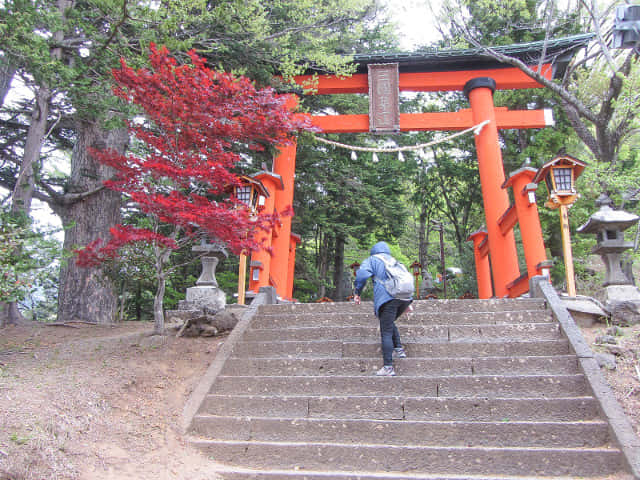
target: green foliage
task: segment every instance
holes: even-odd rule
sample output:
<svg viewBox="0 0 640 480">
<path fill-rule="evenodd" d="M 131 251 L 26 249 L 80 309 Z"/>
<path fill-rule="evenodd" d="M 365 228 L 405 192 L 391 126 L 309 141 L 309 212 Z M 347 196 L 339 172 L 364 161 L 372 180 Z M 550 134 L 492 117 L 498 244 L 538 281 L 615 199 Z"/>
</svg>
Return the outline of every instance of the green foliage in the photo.
<svg viewBox="0 0 640 480">
<path fill-rule="evenodd" d="M 121 127 L 123 118 L 133 118 L 136 112 L 111 96 L 111 69 L 118 66 L 121 56 L 133 67 L 145 66 L 149 43 L 164 44 L 173 52 L 185 52 L 192 47 L 215 68 L 246 74 L 260 84 L 278 83 L 273 75 L 288 77 L 310 70 L 346 73 L 351 71 L 349 54 L 379 49 L 394 42 L 391 30 L 382 20 L 380 8 L 376 0 L 213 0 L 172 0 L 161 4 L 107 0 L 70 1 L 64 11 L 58 8 L 64 2 L 6 0 L 0 3 L 0 63 L 12 66 L 35 87 L 47 86 L 53 89 L 50 123 L 57 125 L 60 116 L 65 127 L 53 131 L 48 141 L 57 140 L 56 147 L 70 152 L 75 141 L 74 124 L 84 121 L 106 128 Z M 150 309 L 150 279 L 155 274 L 149 251 L 126 252 L 123 263 L 109 266 L 110 273 L 125 300 L 127 318 L 142 318 Z M 167 287 L 167 306 L 175 305 L 187 287 L 184 276 L 179 279 L 169 277 Z M 38 180 L 46 180 L 53 189 L 60 191 L 70 179 L 54 175 L 45 178 L 38 174 Z M 2 174 L 8 184 L 14 182 L 17 168 L 3 168 Z M 44 171 L 49 171 L 54 157 L 44 155 Z M 172 255 L 170 269 L 177 265 L 179 255 Z M 16 130 L 16 136 L 22 135 L 26 128 Z"/>
<path fill-rule="evenodd" d="M 216 278 L 218 282 L 218 286 L 226 293 L 226 300 L 228 304 L 237 303 L 237 299 L 234 295 L 238 290 L 238 262 L 233 259 L 228 259 L 223 265 L 219 266 L 216 272 Z"/>
<path fill-rule="evenodd" d="M 295 278 L 294 281 L 294 298 L 303 303 L 309 303 L 314 302 L 317 298 L 317 285 L 310 281 L 303 278 Z"/>
<path fill-rule="evenodd" d="M 31 307 L 49 301 L 45 295 L 54 281 L 54 271 L 57 267 L 55 258 L 59 257 L 61 248 L 59 244 L 51 235 L 55 232 L 35 230 L 29 220 L 21 215 L 17 216 L 9 212 L 2 210 L 0 214 L 0 302 L 24 301 Z"/>
</svg>

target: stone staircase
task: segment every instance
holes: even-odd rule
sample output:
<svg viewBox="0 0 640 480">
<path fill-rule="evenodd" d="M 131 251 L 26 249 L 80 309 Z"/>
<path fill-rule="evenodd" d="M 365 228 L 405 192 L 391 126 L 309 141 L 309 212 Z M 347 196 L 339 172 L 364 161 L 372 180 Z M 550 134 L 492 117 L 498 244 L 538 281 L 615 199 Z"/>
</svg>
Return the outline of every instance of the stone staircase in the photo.
<svg viewBox="0 0 640 480">
<path fill-rule="evenodd" d="M 230 353 L 189 427 L 189 441 L 222 466 L 218 474 L 226 480 L 270 479 L 313 480 L 367 480 L 563 478 L 593 477 L 599 479 L 626 469 L 623 455 L 610 439 L 610 429 L 566 339 L 542 300 L 435 300 L 414 302 L 415 310 L 397 321 L 409 358 L 395 361 L 397 377 L 377 377 L 373 374 L 381 365 L 378 325 L 370 303 L 261 305 Z"/>
</svg>

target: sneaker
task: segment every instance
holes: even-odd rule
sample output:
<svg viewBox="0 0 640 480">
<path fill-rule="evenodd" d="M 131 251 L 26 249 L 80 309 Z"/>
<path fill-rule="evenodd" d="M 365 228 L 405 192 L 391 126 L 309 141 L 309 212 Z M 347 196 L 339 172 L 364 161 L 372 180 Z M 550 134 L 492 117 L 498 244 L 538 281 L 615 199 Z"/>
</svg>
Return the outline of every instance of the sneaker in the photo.
<svg viewBox="0 0 640 480">
<path fill-rule="evenodd" d="M 396 374 L 393 366 L 384 366 L 379 370 L 377 371 L 376 375 L 379 376 L 395 376 Z"/>
<path fill-rule="evenodd" d="M 393 358 L 407 358 L 407 355 L 403 347 L 397 347 L 399 348 L 394 348 L 393 353 Z"/>
</svg>

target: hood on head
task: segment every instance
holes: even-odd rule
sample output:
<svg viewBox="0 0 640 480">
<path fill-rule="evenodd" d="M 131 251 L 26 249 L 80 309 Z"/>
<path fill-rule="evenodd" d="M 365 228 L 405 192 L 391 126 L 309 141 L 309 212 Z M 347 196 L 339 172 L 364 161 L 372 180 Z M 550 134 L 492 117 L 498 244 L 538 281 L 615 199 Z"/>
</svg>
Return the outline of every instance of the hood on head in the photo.
<svg viewBox="0 0 640 480">
<path fill-rule="evenodd" d="M 370 254 L 373 255 L 383 253 L 387 254 L 391 254 L 389 247 L 387 243 L 383 241 L 376 243 L 371 249 Z"/>
</svg>

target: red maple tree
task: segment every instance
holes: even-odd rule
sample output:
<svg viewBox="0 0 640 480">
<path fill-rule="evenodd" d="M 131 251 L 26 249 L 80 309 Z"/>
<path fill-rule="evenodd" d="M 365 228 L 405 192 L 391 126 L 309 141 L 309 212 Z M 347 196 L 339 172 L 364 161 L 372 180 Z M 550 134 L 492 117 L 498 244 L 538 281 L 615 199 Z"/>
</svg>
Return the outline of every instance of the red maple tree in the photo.
<svg viewBox="0 0 640 480">
<path fill-rule="evenodd" d="M 188 52 L 192 64 L 179 65 L 165 47 L 159 48 L 151 43 L 150 68 L 133 69 L 122 59 L 120 68 L 112 70 L 116 84 L 114 91 L 119 98 L 142 109 L 145 119 L 128 122 L 130 131 L 135 137 L 133 152 L 123 156 L 113 151 L 92 151 L 99 160 L 115 169 L 116 176 L 105 184 L 108 188 L 121 192 L 142 212 L 161 224 L 173 225 L 188 235 L 202 232 L 225 243 L 234 253 L 261 248 L 254 240 L 254 232 L 259 229 L 269 230 L 278 216 L 264 213 L 255 215 L 228 192 L 238 183 L 238 175 L 232 170 L 241 159 L 241 152 L 265 150 L 269 145 L 288 145 L 296 131 L 311 128 L 306 116 L 292 113 L 286 105 L 287 96 L 278 94 L 271 88 L 257 89 L 248 78 L 207 68 L 204 59 L 192 51 Z M 175 249 L 175 241 L 155 231 L 117 224 L 111 230 L 111 239 L 97 239 L 78 252 L 78 264 L 92 266 L 116 256 L 119 248 L 132 242 L 147 241 Z"/>
</svg>

